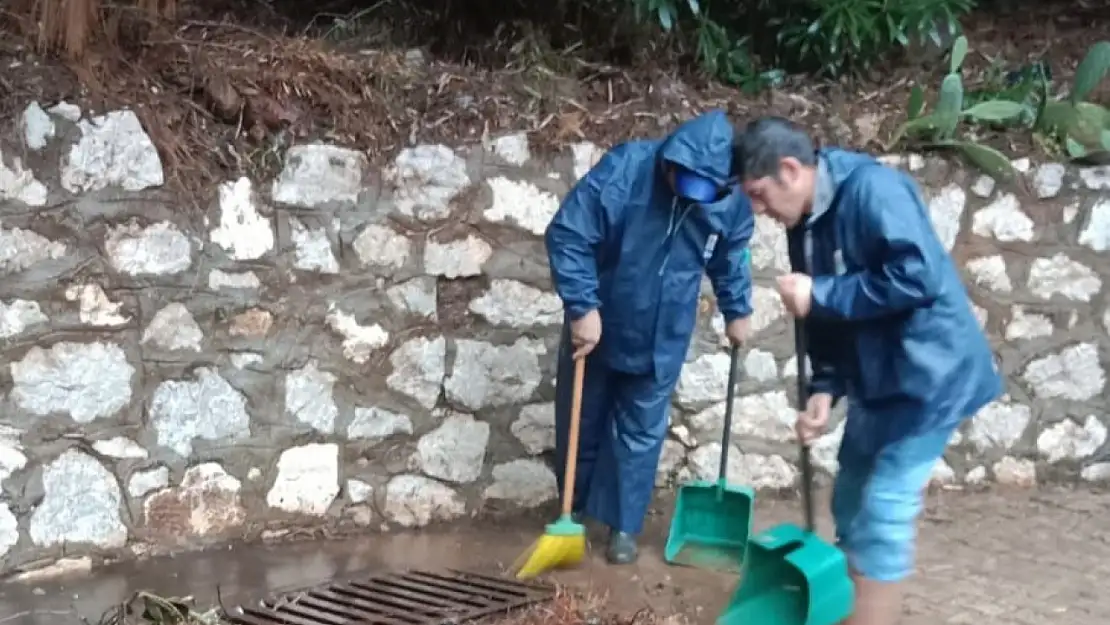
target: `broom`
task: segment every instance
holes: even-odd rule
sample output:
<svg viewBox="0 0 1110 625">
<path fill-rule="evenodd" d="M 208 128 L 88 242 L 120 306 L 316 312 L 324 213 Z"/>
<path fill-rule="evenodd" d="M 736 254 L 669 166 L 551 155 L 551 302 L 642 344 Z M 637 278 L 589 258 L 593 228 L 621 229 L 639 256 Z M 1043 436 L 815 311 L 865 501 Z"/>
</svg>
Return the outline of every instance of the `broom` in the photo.
<svg viewBox="0 0 1110 625">
<path fill-rule="evenodd" d="M 573 384 L 571 416 L 569 428 L 561 517 L 545 527 L 545 532 L 514 564 L 517 579 L 529 579 L 553 569 L 576 565 L 584 558 L 586 543 L 584 526 L 572 519 L 572 508 L 578 451 L 585 362 L 585 357 L 576 360 Z"/>
</svg>

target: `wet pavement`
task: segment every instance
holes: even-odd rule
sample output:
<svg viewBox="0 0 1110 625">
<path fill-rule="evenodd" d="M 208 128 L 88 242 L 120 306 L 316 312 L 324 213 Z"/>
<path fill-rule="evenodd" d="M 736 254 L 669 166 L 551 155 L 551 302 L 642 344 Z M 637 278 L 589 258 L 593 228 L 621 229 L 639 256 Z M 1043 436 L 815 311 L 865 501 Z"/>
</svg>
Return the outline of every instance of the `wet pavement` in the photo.
<svg viewBox="0 0 1110 625">
<path fill-rule="evenodd" d="M 920 573 L 911 585 L 903 625 L 1073 625 L 1110 622 L 1110 597 L 1098 595 L 1110 576 L 1110 493 L 1059 490 L 1027 493 L 969 495 L 949 492 L 933 493 L 921 531 Z M 226 606 L 251 602 L 270 591 L 297 588 L 337 578 L 403 568 L 464 568 L 490 572 L 505 568 L 542 531 L 542 523 L 516 521 L 490 521 L 464 528 L 407 534 L 373 534 L 351 539 L 272 545 L 243 545 L 230 549 L 115 564 L 97 570 L 90 576 L 48 583 L 7 583 L 0 587 L 0 625 L 78 625 L 83 617 L 96 624 L 104 611 L 141 589 L 165 596 L 195 595 L 199 605 L 215 605 L 218 594 Z M 587 563 L 576 570 L 559 573 L 554 579 L 578 589 L 607 596 L 613 611 L 632 612 L 648 607 L 662 614 L 681 614 L 689 623 L 712 623 L 735 582 L 730 576 L 665 566 L 660 556 L 668 522 L 664 511 L 652 518 L 645 536 L 645 553 L 637 565 L 617 569 L 603 564 L 599 539 Z M 796 501 L 762 501 L 757 511 L 758 527 L 799 519 Z M 661 500 L 658 510 L 667 511 L 669 503 Z"/>
</svg>

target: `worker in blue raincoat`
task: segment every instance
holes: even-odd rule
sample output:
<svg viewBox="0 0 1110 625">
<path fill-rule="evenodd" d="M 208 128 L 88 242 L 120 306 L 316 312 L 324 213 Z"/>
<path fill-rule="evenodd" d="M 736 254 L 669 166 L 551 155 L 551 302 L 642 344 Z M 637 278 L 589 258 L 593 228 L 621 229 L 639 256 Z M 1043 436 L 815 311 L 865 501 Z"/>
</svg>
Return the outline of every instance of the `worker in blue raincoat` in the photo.
<svg viewBox="0 0 1110 625">
<path fill-rule="evenodd" d="M 717 110 L 687 121 L 666 139 L 633 141 L 611 148 L 566 196 L 545 233 L 554 287 L 564 303 L 565 321 L 557 375 L 556 420 L 556 455 L 561 489 L 571 400 L 574 359 L 587 357 L 574 511 L 600 521 L 611 529 L 607 558 L 614 564 L 631 563 L 637 558 L 636 537 L 641 531 L 653 490 L 659 458 L 667 432 L 670 401 L 694 331 L 702 274 L 710 276 L 730 340 L 739 345 L 748 336 L 751 284 L 747 247 L 754 223 L 749 204 L 731 175 L 734 129 L 724 113 Z"/>
<path fill-rule="evenodd" d="M 777 289 L 785 307 L 806 328 L 813 371 L 808 405 L 798 415 L 797 434 L 807 444 L 826 430 L 832 405 L 844 397 L 849 402 L 832 503 L 838 542 L 847 555 L 856 586 L 855 612 L 847 622 L 853 625 L 894 625 L 900 616 L 902 584 L 913 572 L 916 519 L 922 508 L 923 491 L 956 428 L 1003 392 L 988 340 L 978 322 L 956 266 L 936 234 L 916 183 L 906 173 L 884 166 L 868 155 L 836 149 L 816 150 L 812 139 L 793 123 L 776 117 L 753 121 L 737 139 L 737 166 L 755 212 L 773 217 L 787 227 L 792 273 L 777 278 Z"/>
</svg>

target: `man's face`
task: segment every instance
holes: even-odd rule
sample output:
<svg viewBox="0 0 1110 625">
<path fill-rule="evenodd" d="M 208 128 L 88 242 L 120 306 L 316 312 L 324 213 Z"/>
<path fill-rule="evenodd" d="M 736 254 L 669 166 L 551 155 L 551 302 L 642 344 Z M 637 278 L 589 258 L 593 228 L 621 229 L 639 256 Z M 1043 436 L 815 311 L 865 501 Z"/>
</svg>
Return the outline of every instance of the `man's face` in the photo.
<svg viewBox="0 0 1110 625">
<path fill-rule="evenodd" d="M 811 176 L 807 176 L 803 166 L 797 160 L 788 158 L 783 160 L 780 166 L 778 175 L 746 180 L 743 184 L 744 190 L 751 200 L 753 212 L 769 216 L 788 228 L 792 227 L 801 221 L 812 199 L 813 192 Z"/>
</svg>

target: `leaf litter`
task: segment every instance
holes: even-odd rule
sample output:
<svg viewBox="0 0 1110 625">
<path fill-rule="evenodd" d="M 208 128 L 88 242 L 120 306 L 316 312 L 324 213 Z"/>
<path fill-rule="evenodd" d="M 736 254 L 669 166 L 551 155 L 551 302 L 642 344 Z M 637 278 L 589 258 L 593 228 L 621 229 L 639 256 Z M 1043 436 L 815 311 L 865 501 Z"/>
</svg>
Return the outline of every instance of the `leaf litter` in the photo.
<svg viewBox="0 0 1110 625">
<path fill-rule="evenodd" d="M 267 180 L 281 170 L 285 149 L 296 142 L 325 141 L 361 150 L 378 166 L 388 162 L 400 148 L 420 143 L 471 144 L 508 132 L 527 132 L 533 150 L 543 155 L 583 140 L 606 146 L 631 138 L 660 136 L 685 119 L 709 109 L 722 108 L 738 121 L 761 114 L 785 115 L 806 124 L 822 142 L 877 149 L 902 120 L 911 87 L 919 82 L 931 95 L 945 66 L 937 57 L 925 66 L 894 58 L 867 77 L 832 82 L 793 77 L 777 88 L 752 95 L 677 69 L 673 58 L 631 68 L 588 61 L 572 52 L 518 58 L 500 67 L 484 67 L 425 57 L 419 49 L 390 47 L 352 49 L 327 37 L 311 37 L 234 15 L 214 17 L 195 10 L 172 24 L 154 23 L 126 14 L 118 41 L 94 47 L 81 64 L 41 58 L 10 37 L 0 42 L 0 118 L 14 119 L 31 99 L 46 105 L 65 100 L 99 112 L 127 106 L 137 113 L 158 149 L 173 188 L 207 198 L 216 183 L 242 176 Z M 976 14 L 964 25 L 972 47 L 964 79 L 971 87 L 1001 61 L 1018 64 L 1043 56 L 1051 64 L 1058 84 L 1066 81 L 1090 44 L 1107 37 L 1110 21 L 1094 19 L 1086 13 L 1105 9 L 1065 10 L 1064 3 L 1053 2 L 1005 15 Z M 1008 134 L 983 139 L 1020 156 L 1037 147 Z"/>
<path fill-rule="evenodd" d="M 560 587 L 552 601 L 484 618 L 476 622 L 480 625 L 689 625 L 684 617 L 673 615 L 662 616 L 646 607 L 631 614 L 615 614 L 607 609 L 607 596 L 581 593 Z M 224 625 L 228 622 L 223 619 L 219 607 L 201 611 L 192 597 L 165 597 L 141 590 L 133 594 L 127 600 L 105 612 L 95 625 Z"/>
</svg>

